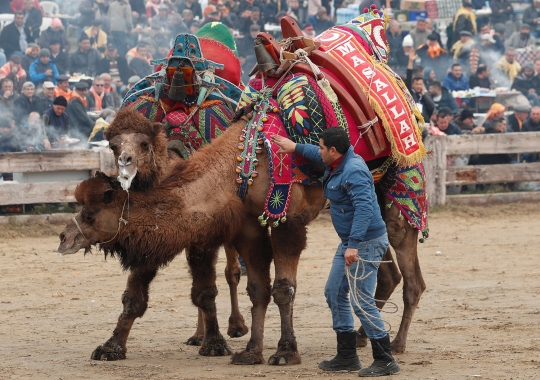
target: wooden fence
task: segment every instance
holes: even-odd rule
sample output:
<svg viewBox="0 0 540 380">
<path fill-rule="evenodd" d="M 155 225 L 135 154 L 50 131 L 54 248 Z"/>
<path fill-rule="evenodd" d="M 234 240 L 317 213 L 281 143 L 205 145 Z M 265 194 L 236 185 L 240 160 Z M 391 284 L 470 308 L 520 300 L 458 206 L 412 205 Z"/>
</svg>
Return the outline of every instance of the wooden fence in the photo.
<svg viewBox="0 0 540 380">
<path fill-rule="evenodd" d="M 109 149 L 104 149 L 99 152 L 88 150 L 52 151 L 29 153 L 8 153 L 0 154 L 0 173 L 29 173 L 75 171 L 85 171 L 100 170 L 112 176 L 116 171 L 113 154 Z M 59 181 L 57 182 L 11 183 L 0 185 L 0 205 L 30 204 L 39 203 L 49 203 L 74 202 L 74 189 L 80 181 Z"/>
<path fill-rule="evenodd" d="M 451 136 L 430 136 L 425 140 L 426 148 L 433 153 L 424 159 L 427 183 L 427 190 L 430 206 L 441 206 L 449 204 L 459 204 L 472 205 L 521 201 L 540 201 L 540 191 L 531 191 L 496 193 L 447 195 L 446 186 L 499 183 L 511 183 L 533 181 L 540 181 L 540 162 L 518 164 L 463 166 L 447 166 L 449 156 L 502 153 L 513 154 L 540 152 L 540 132 L 530 132 L 528 133 L 519 133 Z"/>
</svg>

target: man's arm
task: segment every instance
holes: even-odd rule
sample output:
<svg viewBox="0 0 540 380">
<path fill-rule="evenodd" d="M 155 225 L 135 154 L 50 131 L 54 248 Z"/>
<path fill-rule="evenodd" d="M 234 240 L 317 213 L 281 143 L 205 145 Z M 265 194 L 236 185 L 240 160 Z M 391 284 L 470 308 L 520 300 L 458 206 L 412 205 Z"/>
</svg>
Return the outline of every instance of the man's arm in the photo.
<svg viewBox="0 0 540 380">
<path fill-rule="evenodd" d="M 317 146 L 306 144 L 298 144 L 289 139 L 282 136 L 277 135 L 273 135 L 271 139 L 272 142 L 280 147 L 279 153 L 295 153 L 301 155 L 307 159 L 312 161 L 319 162 L 323 162 L 321 157 L 317 150 L 319 150 Z"/>
<path fill-rule="evenodd" d="M 345 187 L 355 209 L 352 226 L 349 237 L 348 247 L 355 249 L 361 241 L 363 241 L 373 215 L 373 203 L 377 201 L 373 199 L 372 194 L 371 187 L 373 187 L 373 178 L 367 169 L 365 170 L 359 170 L 357 169 L 346 178 Z"/>
</svg>

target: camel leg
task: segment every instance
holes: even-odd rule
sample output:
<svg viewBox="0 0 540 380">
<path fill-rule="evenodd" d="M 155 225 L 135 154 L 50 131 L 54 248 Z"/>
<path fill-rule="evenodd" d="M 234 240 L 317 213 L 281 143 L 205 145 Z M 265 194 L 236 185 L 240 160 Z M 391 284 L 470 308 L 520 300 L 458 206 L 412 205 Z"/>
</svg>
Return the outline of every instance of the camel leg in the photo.
<svg viewBox="0 0 540 380">
<path fill-rule="evenodd" d="M 217 249 L 206 249 L 204 250 L 191 247 L 188 252 L 188 262 L 193 280 L 191 294 L 191 298 L 194 305 L 200 308 L 204 319 L 204 338 L 198 354 L 205 356 L 221 356 L 228 355 L 232 353 L 225 340 L 219 331 L 217 316 L 215 299 L 218 293 L 216 285 L 216 273 L 215 268 L 217 257 Z"/>
<path fill-rule="evenodd" d="M 238 254 L 235 248 L 231 245 L 225 245 L 225 249 L 227 261 L 225 272 L 225 277 L 229 286 L 231 305 L 231 314 L 229 318 L 229 324 L 227 334 L 232 338 L 244 336 L 249 330 L 239 309 L 238 296 L 237 290 L 241 275 L 241 269 L 238 260 Z"/>
<path fill-rule="evenodd" d="M 381 261 L 391 261 L 391 263 L 382 263 L 379 268 L 377 278 L 377 285 L 375 294 L 376 306 L 381 310 L 401 280 L 402 277 L 397 266 L 396 261 L 392 256 L 390 248 L 389 248 L 383 257 Z M 362 326 L 359 328 L 357 338 L 357 347 L 363 347 L 367 346 L 368 338 Z"/>
<path fill-rule="evenodd" d="M 232 364 L 246 365 L 259 364 L 264 363 L 263 350 L 264 325 L 267 308 L 270 301 L 271 294 L 270 277 L 270 266 L 272 259 L 272 248 L 267 229 L 261 227 L 255 218 L 246 220 L 239 235 L 235 239 L 234 245 L 244 260 L 246 266 L 248 278 L 247 291 L 252 303 L 251 314 L 252 314 L 251 337 L 243 351 L 234 354 L 231 359 Z"/>
<path fill-rule="evenodd" d="M 307 236 L 306 238 L 307 230 L 303 218 L 299 217 L 294 218 L 289 217 L 286 223 L 276 228 L 273 228 L 271 236 L 274 255 L 275 277 L 272 293 L 275 302 L 278 306 L 280 312 L 281 322 L 281 335 L 276 353 L 269 358 L 269 365 L 292 365 L 301 363 L 301 358 L 298 352 L 296 338 L 294 334 L 293 321 L 293 308 L 297 285 L 296 277 L 298 264 L 301 253 L 306 246 Z"/>
<path fill-rule="evenodd" d="M 411 227 L 405 217 L 400 217 L 399 209 L 393 204 L 391 208 L 384 210 L 384 219 L 386 223 L 390 243 L 396 253 L 397 262 L 401 273 L 403 277 L 403 292 L 404 308 L 401 323 L 398 332 L 391 345 L 392 352 L 397 354 L 405 352 L 408 330 L 412 320 L 413 315 L 418 305 L 420 298 L 426 287 L 420 268 L 417 251 L 418 232 L 415 228 Z M 384 201 L 390 203 L 389 198 Z"/>
<path fill-rule="evenodd" d="M 201 308 L 197 308 L 198 310 L 198 316 L 197 327 L 196 331 L 193 336 L 188 339 L 186 343 L 187 345 L 196 346 L 201 346 L 204 338 L 205 325 L 204 320 L 204 314 Z"/>
<path fill-rule="evenodd" d="M 136 318 L 144 315 L 148 305 L 149 285 L 156 275 L 158 269 L 137 268 L 132 269 L 127 282 L 127 286 L 122 296 L 123 311 L 119 317 L 116 327 L 111 338 L 105 343 L 96 348 L 91 355 L 91 359 L 108 361 L 125 359 L 127 350 L 126 343 L 132 326 Z"/>
</svg>

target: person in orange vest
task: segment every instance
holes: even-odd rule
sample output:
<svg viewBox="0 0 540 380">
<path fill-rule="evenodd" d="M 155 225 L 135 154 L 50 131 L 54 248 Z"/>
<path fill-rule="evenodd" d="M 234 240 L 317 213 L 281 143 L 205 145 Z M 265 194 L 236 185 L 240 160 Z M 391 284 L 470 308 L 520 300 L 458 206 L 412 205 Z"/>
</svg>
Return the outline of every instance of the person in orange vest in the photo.
<svg viewBox="0 0 540 380">
<path fill-rule="evenodd" d="M 57 80 L 57 85 L 54 90 L 54 95 L 55 97 L 62 96 L 69 102 L 71 98 L 72 92 L 69 87 L 69 76 L 65 75 L 60 75 L 56 78 Z"/>
</svg>

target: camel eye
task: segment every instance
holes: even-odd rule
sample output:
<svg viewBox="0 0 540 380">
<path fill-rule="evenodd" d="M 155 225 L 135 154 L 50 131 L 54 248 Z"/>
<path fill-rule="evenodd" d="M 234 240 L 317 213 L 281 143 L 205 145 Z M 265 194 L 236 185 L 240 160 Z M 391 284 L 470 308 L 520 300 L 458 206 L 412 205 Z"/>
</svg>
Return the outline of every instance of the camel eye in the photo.
<svg viewBox="0 0 540 380">
<path fill-rule="evenodd" d="M 117 148 L 118 148 L 117 145 L 109 145 L 109 148 L 114 152 L 116 152 Z"/>
<path fill-rule="evenodd" d="M 141 146 L 143 149 L 147 149 L 149 145 L 149 143 L 144 141 L 145 142 L 141 142 Z"/>
</svg>

